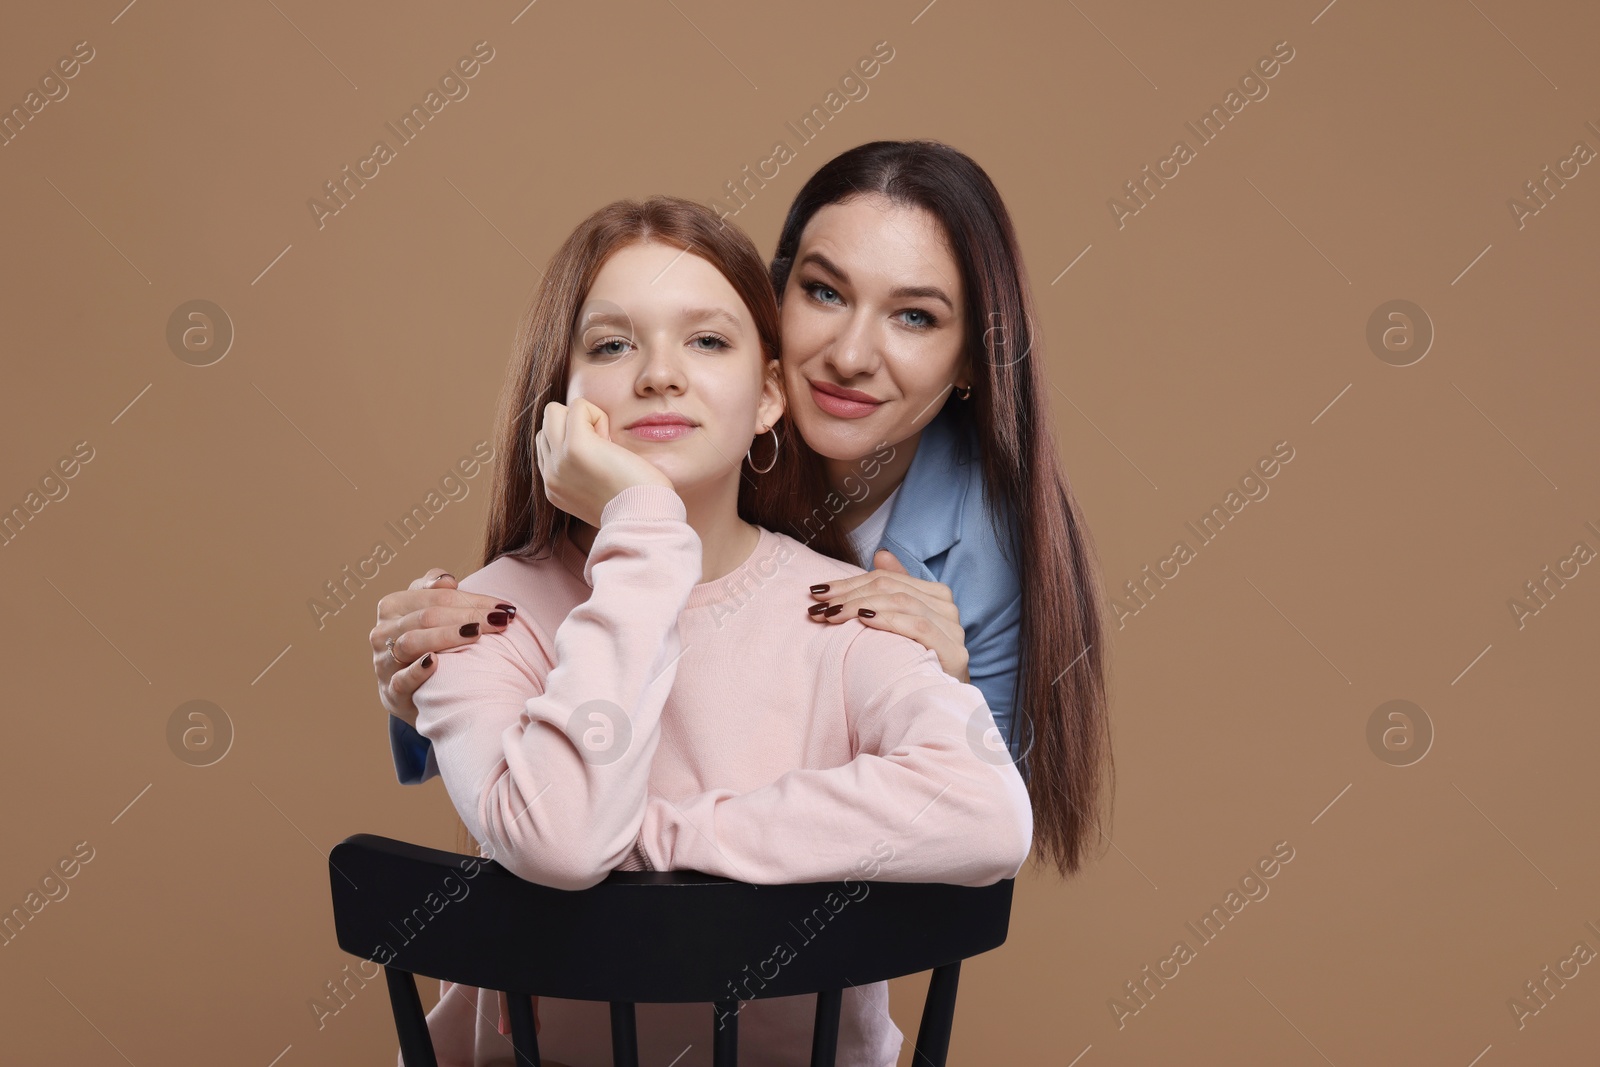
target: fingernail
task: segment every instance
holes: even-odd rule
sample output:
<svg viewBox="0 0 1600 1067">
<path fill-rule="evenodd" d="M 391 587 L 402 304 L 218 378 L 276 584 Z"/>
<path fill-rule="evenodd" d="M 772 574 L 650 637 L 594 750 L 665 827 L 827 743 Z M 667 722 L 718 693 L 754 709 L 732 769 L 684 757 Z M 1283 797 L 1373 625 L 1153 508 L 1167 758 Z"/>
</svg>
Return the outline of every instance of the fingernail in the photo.
<svg viewBox="0 0 1600 1067">
<path fill-rule="evenodd" d="M 494 611 L 487 614 L 487 622 L 493 626 L 502 626 L 506 625 L 510 617 L 505 611 Z"/>
<path fill-rule="evenodd" d="M 826 593 L 829 588 L 829 584 L 819 584 L 811 586 L 809 591 L 814 594 L 819 594 Z"/>
<path fill-rule="evenodd" d="M 858 610 L 858 616 L 868 618 L 875 617 L 876 613 L 875 610 L 868 608 L 862 608 Z"/>
<path fill-rule="evenodd" d="M 479 631 L 479 625 L 476 621 L 463 625 L 458 632 L 462 636 L 476 636 Z"/>
<path fill-rule="evenodd" d="M 829 606 L 823 614 L 825 617 L 831 617 L 837 614 L 843 610 L 844 605 L 843 604 Z"/>
<path fill-rule="evenodd" d="M 517 609 L 514 605 L 506 604 L 496 604 L 496 608 L 506 612 L 509 616 L 514 618 Z"/>
<path fill-rule="evenodd" d="M 828 609 L 829 605 L 825 602 L 814 605 L 808 608 L 808 614 L 814 616 L 818 615 Z"/>
<path fill-rule="evenodd" d="M 454 576 L 447 573 L 448 574 L 441 574 L 429 582 L 430 586 L 447 577 L 455 580 Z"/>
<path fill-rule="evenodd" d="M 428 668 L 432 666 L 433 658 L 431 651 L 423 657 L 421 661 L 424 668 Z"/>
</svg>

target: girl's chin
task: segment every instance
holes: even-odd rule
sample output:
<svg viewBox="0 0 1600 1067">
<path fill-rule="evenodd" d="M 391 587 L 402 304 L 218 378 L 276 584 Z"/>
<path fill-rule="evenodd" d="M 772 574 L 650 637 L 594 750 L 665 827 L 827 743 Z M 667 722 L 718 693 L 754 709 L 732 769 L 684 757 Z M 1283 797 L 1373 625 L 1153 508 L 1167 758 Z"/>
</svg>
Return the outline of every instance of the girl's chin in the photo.
<svg viewBox="0 0 1600 1067">
<path fill-rule="evenodd" d="M 675 487 L 690 488 L 707 484 L 730 475 L 729 467 L 738 465 L 726 461 L 736 456 L 741 463 L 748 446 L 742 447 L 726 442 L 718 442 L 703 434 L 697 434 L 693 437 L 667 442 L 647 443 L 631 446 L 629 450 L 665 475 Z M 737 476 L 737 470 L 730 472 Z"/>
<path fill-rule="evenodd" d="M 670 480 L 673 489 L 682 497 L 701 494 L 708 488 L 731 477 L 737 477 L 737 471 L 730 472 L 727 468 L 712 471 L 698 470 L 687 470 L 681 465 L 653 462 L 652 465 Z"/>
</svg>

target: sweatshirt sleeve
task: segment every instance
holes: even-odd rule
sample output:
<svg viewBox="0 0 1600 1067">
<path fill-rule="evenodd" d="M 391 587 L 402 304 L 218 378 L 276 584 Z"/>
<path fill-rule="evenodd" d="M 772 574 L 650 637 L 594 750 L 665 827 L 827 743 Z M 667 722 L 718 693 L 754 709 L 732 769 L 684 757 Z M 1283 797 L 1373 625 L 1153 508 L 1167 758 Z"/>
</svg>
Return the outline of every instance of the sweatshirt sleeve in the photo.
<svg viewBox="0 0 1600 1067">
<path fill-rule="evenodd" d="M 945 674 L 934 652 L 905 637 L 851 622 L 860 629 L 843 656 L 843 699 L 856 757 L 841 767 L 791 770 L 770 784 L 744 794 L 720 788 L 676 801 L 653 793 L 649 798 L 639 841 L 646 867 L 656 870 L 689 869 L 756 884 L 844 880 L 875 864 L 880 880 L 983 886 L 1018 874 L 1031 848 L 1033 821 L 1027 789 L 1015 765 L 983 739 L 995 726 L 980 690 Z"/>
<path fill-rule="evenodd" d="M 442 653 L 436 674 L 417 692 L 418 732 L 432 742 L 440 777 L 470 833 L 504 866 L 523 879 L 565 890 L 588 889 L 633 854 L 644 812 L 652 758 L 660 739 L 659 720 L 682 653 L 677 620 L 702 572 L 702 546 L 675 491 L 665 486 L 645 485 L 628 487 L 607 503 L 584 570 L 593 592 L 572 610 L 554 633 L 552 656 L 521 655 L 509 631 Z M 532 625 L 520 615 L 512 627 Z"/>
</svg>

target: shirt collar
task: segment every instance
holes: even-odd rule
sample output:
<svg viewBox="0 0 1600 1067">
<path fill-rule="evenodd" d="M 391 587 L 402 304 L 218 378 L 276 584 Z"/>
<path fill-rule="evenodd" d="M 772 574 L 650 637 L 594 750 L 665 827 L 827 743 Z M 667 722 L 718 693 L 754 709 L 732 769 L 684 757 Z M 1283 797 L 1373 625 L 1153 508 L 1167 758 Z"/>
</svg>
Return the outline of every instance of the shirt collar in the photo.
<svg viewBox="0 0 1600 1067">
<path fill-rule="evenodd" d="M 928 560 L 949 549 L 960 540 L 962 515 L 969 481 L 965 468 L 974 456 L 953 402 L 948 401 L 935 418 L 921 432 L 916 451 L 896 499 L 884 535 L 884 544 L 898 546 L 920 561 Z"/>
</svg>

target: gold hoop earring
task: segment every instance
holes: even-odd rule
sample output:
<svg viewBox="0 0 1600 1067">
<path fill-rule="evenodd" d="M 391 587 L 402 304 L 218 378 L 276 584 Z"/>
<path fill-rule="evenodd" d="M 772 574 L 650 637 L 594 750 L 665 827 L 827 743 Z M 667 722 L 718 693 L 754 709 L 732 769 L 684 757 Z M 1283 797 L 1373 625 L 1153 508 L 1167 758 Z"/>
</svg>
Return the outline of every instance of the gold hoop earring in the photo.
<svg viewBox="0 0 1600 1067">
<path fill-rule="evenodd" d="M 970 399 L 971 395 L 971 390 L 970 385 L 966 387 L 957 387 L 957 398 L 964 401 Z"/>
<path fill-rule="evenodd" d="M 756 467 L 751 455 L 753 451 L 753 444 L 751 450 L 747 451 L 747 459 L 751 464 L 752 469 L 757 473 L 763 474 L 771 471 L 776 463 L 780 443 L 775 428 L 769 428 L 768 432 L 772 433 L 774 440 L 774 454 L 771 461 L 765 468 Z"/>
</svg>

